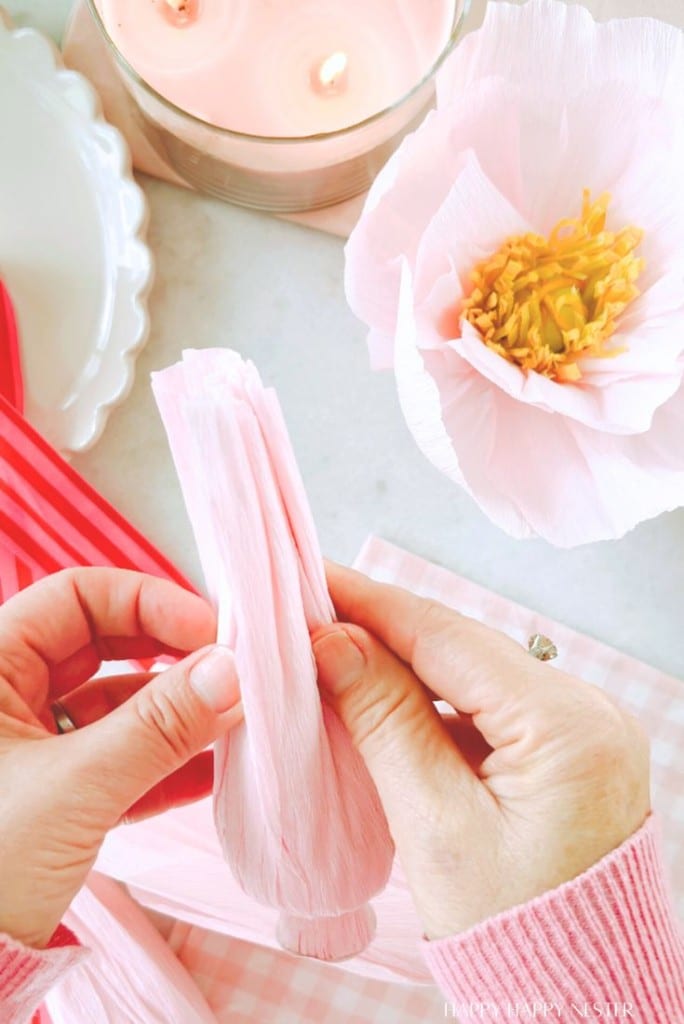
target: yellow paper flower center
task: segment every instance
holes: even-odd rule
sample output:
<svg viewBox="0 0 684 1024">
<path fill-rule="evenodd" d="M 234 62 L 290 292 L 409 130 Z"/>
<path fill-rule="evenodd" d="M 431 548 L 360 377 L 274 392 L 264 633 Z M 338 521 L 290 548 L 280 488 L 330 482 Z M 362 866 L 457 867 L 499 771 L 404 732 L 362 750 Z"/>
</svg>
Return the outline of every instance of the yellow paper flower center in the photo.
<svg viewBox="0 0 684 1024">
<path fill-rule="evenodd" d="M 618 317 L 640 293 L 635 284 L 644 267 L 644 261 L 635 255 L 644 233 L 631 225 L 617 232 L 605 230 L 610 195 L 606 193 L 593 203 L 588 190 L 584 190 L 581 217 L 560 220 L 547 238 L 531 233 L 507 239 L 495 254 L 477 264 L 471 275 L 474 288 L 462 307 L 462 316 L 479 330 L 485 345 L 516 365 L 561 382 L 573 382 L 582 378 L 578 362 L 582 358 L 611 357 L 625 349 L 606 346 L 616 329 Z"/>
</svg>

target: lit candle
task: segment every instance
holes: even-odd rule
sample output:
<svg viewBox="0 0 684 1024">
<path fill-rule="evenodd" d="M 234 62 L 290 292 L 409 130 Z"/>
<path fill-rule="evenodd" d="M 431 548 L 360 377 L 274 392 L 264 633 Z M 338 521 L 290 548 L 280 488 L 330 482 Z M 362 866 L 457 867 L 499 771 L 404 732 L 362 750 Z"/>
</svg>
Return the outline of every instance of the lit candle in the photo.
<svg viewBox="0 0 684 1024">
<path fill-rule="evenodd" d="M 358 122 L 395 102 L 423 77 L 447 41 L 453 21 L 454 0 L 418 0 L 414 4 L 392 0 L 307 0 L 117 0 L 101 0 L 105 24 L 121 53 L 149 84 L 178 106 L 218 126 L 255 135 L 301 136 L 339 129 Z"/>
<path fill-rule="evenodd" d="M 359 124 L 394 106 L 423 81 L 448 44 L 460 12 L 467 6 L 466 0 L 92 0 L 118 53 L 157 94 L 204 123 L 242 135 L 294 140 L 335 133 Z M 293 170 L 341 163 L 373 149 L 404 128 L 417 112 L 417 103 L 409 103 L 402 114 L 357 140 L 338 138 L 335 146 L 296 156 L 297 169 L 283 148 L 268 158 L 227 148 L 226 137 L 200 139 L 197 121 L 181 132 L 179 124 L 171 125 L 172 113 L 154 108 L 153 98 L 141 96 L 129 80 L 128 85 L 149 119 L 199 151 L 189 162 L 196 168 L 203 155 L 245 166 Z M 164 146 L 167 159 L 189 161 L 188 153 L 174 154 L 174 139 Z M 425 109 L 425 94 L 418 105 Z M 180 173 L 193 173 L 186 165 Z"/>
<path fill-rule="evenodd" d="M 315 92 L 322 95 L 333 95 L 341 93 L 346 88 L 348 60 L 346 53 L 337 51 L 314 66 L 311 70 L 311 84 Z"/>
</svg>

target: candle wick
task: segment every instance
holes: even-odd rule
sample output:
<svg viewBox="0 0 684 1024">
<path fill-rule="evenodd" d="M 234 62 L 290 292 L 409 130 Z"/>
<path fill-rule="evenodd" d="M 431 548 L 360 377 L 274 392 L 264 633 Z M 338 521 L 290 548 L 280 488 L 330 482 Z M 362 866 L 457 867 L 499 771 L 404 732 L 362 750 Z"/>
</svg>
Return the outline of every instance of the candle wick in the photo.
<svg viewBox="0 0 684 1024">
<path fill-rule="evenodd" d="M 176 27 L 181 28 L 196 22 L 199 12 L 199 0 L 162 0 L 162 11 L 168 21 Z"/>
</svg>

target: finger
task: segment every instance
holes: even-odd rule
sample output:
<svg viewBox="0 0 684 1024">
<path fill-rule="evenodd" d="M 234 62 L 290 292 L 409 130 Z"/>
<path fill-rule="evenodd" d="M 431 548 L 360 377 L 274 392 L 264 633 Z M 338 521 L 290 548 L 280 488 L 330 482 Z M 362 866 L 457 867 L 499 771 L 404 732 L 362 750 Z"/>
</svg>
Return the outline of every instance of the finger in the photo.
<svg viewBox="0 0 684 1024">
<path fill-rule="evenodd" d="M 123 817 L 123 821 L 128 824 L 136 822 L 175 807 L 180 807 L 209 795 L 213 788 L 213 752 L 205 751 L 194 757 L 186 764 L 174 772 L 151 789 L 132 805 Z"/>
<path fill-rule="evenodd" d="M 153 639 L 146 637 L 127 638 L 111 637 L 104 637 L 99 640 L 97 648 L 92 644 L 82 648 L 62 662 L 52 668 L 50 675 L 50 687 L 53 694 L 66 692 L 78 686 L 83 680 L 92 677 L 100 668 L 102 661 L 133 661 L 146 668 L 158 662 L 164 661 L 170 663 L 182 657 L 186 652 L 164 645 Z"/>
<path fill-rule="evenodd" d="M 506 635 L 436 602 L 421 598 L 395 586 L 377 583 L 357 572 L 328 563 L 327 569 L 330 592 L 339 616 L 370 631 L 413 668 L 419 679 L 458 711 L 473 716 L 476 727 L 495 748 L 519 739 L 528 727 L 540 701 L 545 701 L 558 676 L 549 666 L 540 663 Z"/>
<path fill-rule="evenodd" d="M 5 681 L 0 678 L 0 713 L 11 719 L 33 726 L 42 728 L 40 721 L 18 693 Z"/>
<path fill-rule="evenodd" d="M 321 689 L 332 704 L 364 759 L 375 782 L 404 866 L 414 847 L 417 830 L 429 828 L 429 821 L 446 806 L 458 805 L 466 815 L 472 806 L 472 793 L 480 786 L 457 747 L 451 742 L 440 717 L 421 684 L 411 669 L 368 633 L 358 627 L 336 624 L 313 635 L 313 646 Z"/>
<path fill-rule="evenodd" d="M 217 645 L 195 653 L 178 664 L 159 674 L 116 709 L 94 723 L 63 738 L 64 753 L 74 789 L 94 789 L 105 826 L 113 825 L 146 793 L 184 765 L 240 720 L 239 691 L 233 655 L 227 648 Z"/>
<path fill-rule="evenodd" d="M 354 570 L 328 562 L 326 568 L 331 595 L 338 615 L 342 620 L 354 622 L 367 629 L 379 638 L 403 660 L 410 663 L 416 655 L 420 655 L 427 639 L 436 635 L 438 643 L 445 631 L 464 648 L 464 659 L 468 661 L 475 659 L 478 664 L 489 656 L 525 665 L 530 661 L 529 656 L 520 646 L 504 634 L 437 602 L 423 598 L 396 586 L 377 582 Z M 446 673 L 437 670 L 435 682 Z M 427 685 L 432 685 L 429 679 L 422 678 Z M 442 695 L 442 687 L 437 687 L 436 692 Z"/>
<path fill-rule="evenodd" d="M 140 637 L 155 643 L 142 649 L 170 648 L 186 652 L 210 643 L 215 639 L 216 625 L 214 613 L 206 601 L 171 582 L 131 571 L 105 568 L 80 568 L 60 572 L 27 588 L 0 608 L 0 673 L 36 713 L 46 700 L 51 680 L 56 679 L 52 695 L 57 697 L 88 677 L 113 650 L 119 657 L 139 657 Z M 73 671 L 60 671 L 60 666 L 80 654 L 81 678 Z M 114 638 L 132 643 L 112 647 Z"/>
<path fill-rule="evenodd" d="M 155 673 L 130 673 L 117 676 L 109 676 L 92 679 L 60 698 L 59 703 L 77 728 L 82 728 L 97 721 L 117 708 L 155 678 Z"/>
<path fill-rule="evenodd" d="M 442 715 L 442 720 L 444 727 L 450 738 L 474 773 L 479 777 L 482 764 L 492 752 L 492 748 L 473 724 L 470 716 L 454 715 Z"/>
</svg>

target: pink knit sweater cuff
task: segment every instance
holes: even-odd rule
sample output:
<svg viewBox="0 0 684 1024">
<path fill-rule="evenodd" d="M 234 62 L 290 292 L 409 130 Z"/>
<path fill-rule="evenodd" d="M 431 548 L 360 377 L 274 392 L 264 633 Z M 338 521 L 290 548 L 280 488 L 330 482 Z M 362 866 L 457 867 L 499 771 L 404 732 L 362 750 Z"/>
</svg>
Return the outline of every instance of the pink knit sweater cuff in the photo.
<svg viewBox="0 0 684 1024">
<path fill-rule="evenodd" d="M 7 935 L 0 933 L 0 1020 L 5 1024 L 24 1024 L 55 982 L 69 969 L 79 963 L 89 953 L 78 945 L 78 940 L 68 928 L 60 924 L 46 949 L 35 949 L 26 947 Z"/>
<path fill-rule="evenodd" d="M 536 1018 L 551 1020 L 626 1020 L 635 1024 L 673 1024 L 684 1020 L 684 940 L 673 913 L 662 864 L 657 828 L 651 816 L 638 832 L 582 875 L 541 897 L 485 921 L 462 934 L 423 944 L 428 966 L 447 999 L 445 1015 L 459 1021 L 532 1019 L 531 1007 L 537 1006 Z"/>
</svg>

